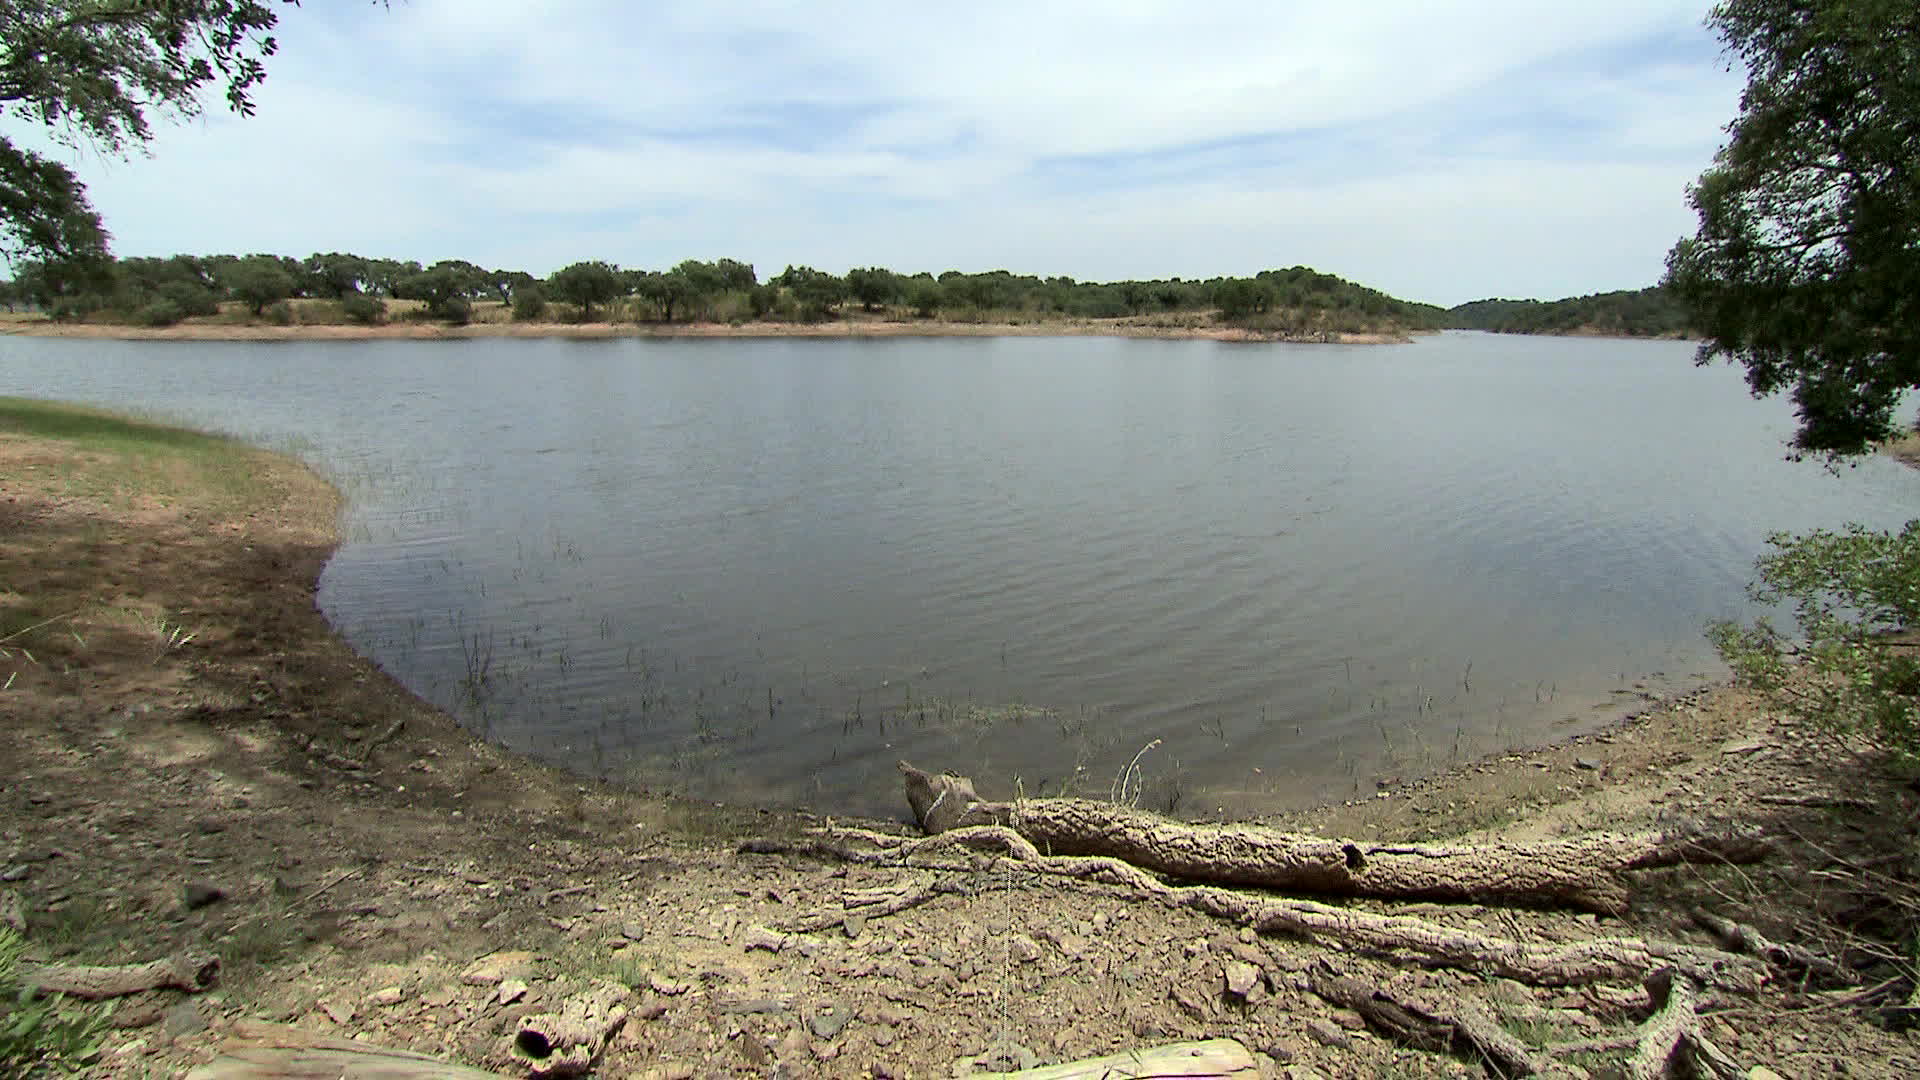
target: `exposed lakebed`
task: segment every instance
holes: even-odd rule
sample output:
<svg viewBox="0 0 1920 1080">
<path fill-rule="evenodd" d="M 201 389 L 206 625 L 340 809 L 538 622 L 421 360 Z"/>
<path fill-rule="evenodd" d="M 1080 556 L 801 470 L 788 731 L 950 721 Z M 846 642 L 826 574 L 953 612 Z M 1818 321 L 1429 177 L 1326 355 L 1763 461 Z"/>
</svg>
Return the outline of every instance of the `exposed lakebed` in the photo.
<svg viewBox="0 0 1920 1080">
<path fill-rule="evenodd" d="M 1704 618 L 1749 613 L 1741 590 L 1768 531 L 1864 522 L 1887 527 L 1920 513 L 1920 473 L 1877 459 L 1837 473 L 1780 460 L 1792 419 L 1784 403 L 1750 401 L 1735 370 L 1692 368 L 1687 344 L 1443 335 L 1403 347 L 1280 346 L 1087 338 L 992 339 L 178 343 L 0 338 L 0 391 L 138 408 L 292 450 L 330 474 L 351 497 L 347 540 L 322 579 L 321 604 L 345 637 L 409 686 L 498 741 L 599 776 L 728 799 L 897 815 L 896 758 L 970 773 L 995 789 L 1107 791 L 1142 746 L 1142 803 L 1240 814 L 1372 791 L 1375 781 L 1594 726 L 1653 695 L 1721 674 L 1700 632 Z"/>
</svg>

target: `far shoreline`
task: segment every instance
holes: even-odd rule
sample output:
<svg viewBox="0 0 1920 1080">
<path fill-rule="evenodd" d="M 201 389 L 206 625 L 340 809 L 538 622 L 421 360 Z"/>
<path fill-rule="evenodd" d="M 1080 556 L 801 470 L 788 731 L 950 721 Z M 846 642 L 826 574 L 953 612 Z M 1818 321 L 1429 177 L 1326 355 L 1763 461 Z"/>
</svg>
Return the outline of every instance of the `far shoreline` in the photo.
<svg viewBox="0 0 1920 1080">
<path fill-rule="evenodd" d="M 1279 344 L 1391 345 L 1412 343 L 1413 334 L 1406 332 L 1322 332 L 1291 334 L 1240 327 L 1160 324 L 1145 320 L 1048 320 L 1018 323 L 847 319 L 827 322 L 645 323 L 474 322 L 461 326 L 430 322 L 398 321 L 367 325 L 333 323 L 295 324 L 188 322 L 159 328 L 103 323 L 63 323 L 44 318 L 0 320 L 0 335 L 115 340 L 264 342 L 305 341 L 516 339 L 715 338 L 887 338 L 1107 337 Z"/>
</svg>

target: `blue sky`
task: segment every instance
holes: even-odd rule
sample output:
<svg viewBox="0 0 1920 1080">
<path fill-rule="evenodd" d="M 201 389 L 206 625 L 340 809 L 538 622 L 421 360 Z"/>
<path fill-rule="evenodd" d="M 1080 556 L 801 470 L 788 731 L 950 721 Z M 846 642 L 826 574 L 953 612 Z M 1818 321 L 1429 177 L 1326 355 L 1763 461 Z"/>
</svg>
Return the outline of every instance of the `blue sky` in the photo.
<svg viewBox="0 0 1920 1080">
<path fill-rule="evenodd" d="M 413 0 L 391 6 L 316 0 L 282 15 L 281 46 L 250 121 L 218 113 L 161 128 L 149 154 L 123 162 L 69 151 L 123 253 L 344 250 L 427 261 L 449 257 L 542 274 L 581 257 L 658 269 L 687 258 L 739 257 L 769 276 L 793 262 L 837 271 L 873 263 L 907 271 L 997 269 L 1090 279 L 1237 274 L 1303 263 L 1411 298 L 1447 304 L 1488 296 L 1558 296 L 1651 284 L 1672 242 L 1693 229 L 1684 191 L 1719 146 L 1741 85 L 1703 25 L 1705 1 L 1627 0 L 1592 5 L 1513 0 L 1272 3 L 1110 1 L 972 4 L 524 2 Z"/>
</svg>

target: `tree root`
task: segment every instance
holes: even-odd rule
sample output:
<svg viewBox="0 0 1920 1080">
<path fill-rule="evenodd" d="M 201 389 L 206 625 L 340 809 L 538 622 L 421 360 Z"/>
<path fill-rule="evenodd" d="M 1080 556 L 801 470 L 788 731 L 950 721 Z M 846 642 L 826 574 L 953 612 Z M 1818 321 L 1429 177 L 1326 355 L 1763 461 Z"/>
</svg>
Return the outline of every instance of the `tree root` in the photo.
<svg viewBox="0 0 1920 1080">
<path fill-rule="evenodd" d="M 1858 972 L 1824 956 L 1802 947 L 1773 942 L 1754 928 L 1712 914 L 1704 910 L 1698 910 L 1693 913 L 1695 923 L 1713 934 L 1728 950 L 1758 957 L 1780 968 L 1802 972 L 1816 979 L 1838 986 L 1856 986 L 1861 980 Z"/>
<path fill-rule="evenodd" d="M 1702 1034 L 1695 1003 L 1697 991 L 1692 981 L 1685 975 L 1667 967 L 1650 974 L 1645 983 L 1655 1011 L 1643 1027 L 1633 1056 L 1628 1062 L 1628 1075 L 1634 1080 L 1661 1080 L 1666 1077 L 1695 1075 L 1724 1080 L 1737 1080 L 1744 1075 L 1737 1064 Z"/>
<path fill-rule="evenodd" d="M 1310 985 L 1316 994 L 1334 1004 L 1358 1011 L 1371 1025 L 1397 1043 L 1436 1052 L 1462 1052 L 1483 1063 L 1491 1074 L 1500 1077 L 1527 1077 L 1541 1071 L 1532 1051 L 1503 1029 L 1476 1001 L 1451 996 L 1442 1001 L 1433 995 L 1391 990 L 1352 976 L 1323 974 L 1314 977 Z"/>
</svg>

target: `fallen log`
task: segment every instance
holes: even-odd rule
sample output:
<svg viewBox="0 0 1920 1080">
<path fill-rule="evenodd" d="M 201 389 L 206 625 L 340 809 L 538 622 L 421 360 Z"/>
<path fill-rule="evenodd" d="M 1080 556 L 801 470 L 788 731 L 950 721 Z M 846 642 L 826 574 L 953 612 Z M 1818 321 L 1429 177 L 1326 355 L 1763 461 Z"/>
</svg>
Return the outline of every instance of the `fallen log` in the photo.
<svg viewBox="0 0 1920 1080">
<path fill-rule="evenodd" d="M 1081 799 L 1040 799 L 996 804 L 979 799 L 967 777 L 927 774 L 903 761 L 899 765 L 916 819 L 929 834 L 989 824 L 1009 827 L 1048 855 L 1112 857 L 1151 871 L 1187 880 L 1336 896 L 1571 906 L 1603 914 L 1623 914 L 1629 905 L 1626 872 L 1688 863 L 1752 861 L 1765 855 L 1768 845 L 1758 837 L 1603 833 L 1541 843 L 1423 844 L 1389 845 L 1295 834 L 1249 825 L 1185 824 L 1116 805 Z"/>
<path fill-rule="evenodd" d="M 450 1064 L 428 1056 L 286 1026 L 243 1019 L 222 1046 L 219 1057 L 188 1072 L 185 1080 L 437 1080 L 501 1080 L 498 1073 Z"/>
<path fill-rule="evenodd" d="M 869 864 L 886 859 L 913 863 L 945 850 L 998 853 L 1023 867 L 1047 874 L 1120 886 L 1170 905 L 1182 906 L 1269 934 L 1281 934 L 1333 942 L 1362 951 L 1408 957 L 1426 965 L 1506 977 L 1534 985 L 1578 985 L 1609 981 L 1638 981 L 1661 967 L 1674 967 L 1704 984 L 1740 992 L 1752 992 L 1763 982 L 1764 966 L 1754 959 L 1713 949 L 1626 937 L 1610 937 L 1572 943 L 1521 942 L 1473 932 L 1414 917 L 1382 915 L 1300 899 L 1287 899 L 1217 887 L 1172 885 L 1122 860 L 1107 857 L 1044 855 L 1020 834 L 1006 827 L 973 826 L 922 838 L 906 838 L 863 830 L 838 828 L 823 830 L 832 839 L 824 847 L 846 847 L 855 860 Z M 855 840 L 884 850 L 870 856 L 851 849 Z"/>
<path fill-rule="evenodd" d="M 526 1066 L 529 1075 L 537 1078 L 576 1076 L 590 1072 L 610 1037 L 625 1021 L 629 1013 L 624 1003 L 630 992 L 624 987 L 605 982 L 584 993 L 566 999 L 558 1011 L 530 1015 L 521 1021 L 513 1043 L 513 1055 Z"/>
<path fill-rule="evenodd" d="M 216 956 L 184 953 L 145 964 L 111 966 L 45 965 L 29 971 L 24 980 L 26 985 L 39 992 L 59 993 L 90 1000 L 102 1000 L 156 989 L 173 988 L 196 994 L 209 989 L 216 983 L 220 962 Z"/>
<path fill-rule="evenodd" d="M 1244 1046 L 1234 1039 L 1216 1039 L 1207 1041 L 1173 1044 L 1150 1049 L 1128 1051 L 1095 1059 L 1005 1073 L 971 1073 L 975 1077 L 1017 1077 L 1023 1080 L 1162 1080 L 1209 1078 L 1229 1078 L 1233 1080 L 1252 1080 L 1260 1075 L 1256 1062 Z"/>
</svg>

